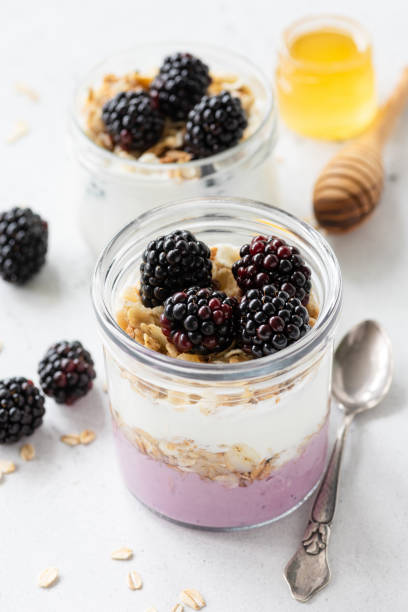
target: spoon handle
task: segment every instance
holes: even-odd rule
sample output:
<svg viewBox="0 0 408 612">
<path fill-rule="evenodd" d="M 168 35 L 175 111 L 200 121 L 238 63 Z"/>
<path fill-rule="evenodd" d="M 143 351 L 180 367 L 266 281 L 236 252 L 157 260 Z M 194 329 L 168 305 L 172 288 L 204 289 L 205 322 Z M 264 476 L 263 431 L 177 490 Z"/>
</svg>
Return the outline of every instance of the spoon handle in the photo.
<svg viewBox="0 0 408 612">
<path fill-rule="evenodd" d="M 285 568 L 284 575 L 290 587 L 293 596 L 297 601 L 305 602 L 330 581 L 330 571 L 327 558 L 327 549 L 330 533 L 330 525 L 334 515 L 336 502 L 340 468 L 345 439 L 350 425 L 353 419 L 353 415 L 346 415 L 341 428 L 338 433 L 334 447 L 325 473 L 312 508 L 310 519 L 300 546 Z"/>
</svg>

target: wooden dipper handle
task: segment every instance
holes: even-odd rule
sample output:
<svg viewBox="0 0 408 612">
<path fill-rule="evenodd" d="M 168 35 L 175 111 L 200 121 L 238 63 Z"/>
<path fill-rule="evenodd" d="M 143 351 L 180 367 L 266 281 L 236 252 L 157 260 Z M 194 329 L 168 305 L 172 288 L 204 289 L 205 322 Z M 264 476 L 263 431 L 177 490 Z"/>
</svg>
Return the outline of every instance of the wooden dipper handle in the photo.
<svg viewBox="0 0 408 612">
<path fill-rule="evenodd" d="M 321 226 L 331 233 L 343 233 L 353 229 L 368 217 L 377 205 L 381 195 L 384 178 L 384 173 L 381 154 L 382 148 L 390 134 L 395 122 L 408 100 L 408 67 L 406 67 L 399 82 L 388 100 L 380 109 L 376 118 L 367 132 L 360 137 L 345 146 L 332 158 L 323 170 L 316 182 L 313 195 L 314 210 L 316 218 Z"/>
</svg>

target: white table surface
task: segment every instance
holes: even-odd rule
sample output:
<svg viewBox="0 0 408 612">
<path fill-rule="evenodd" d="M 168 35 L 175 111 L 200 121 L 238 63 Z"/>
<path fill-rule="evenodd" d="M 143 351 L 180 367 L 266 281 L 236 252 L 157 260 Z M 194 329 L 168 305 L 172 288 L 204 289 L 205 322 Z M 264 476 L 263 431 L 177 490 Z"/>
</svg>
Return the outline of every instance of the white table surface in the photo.
<svg viewBox="0 0 408 612">
<path fill-rule="evenodd" d="M 195 39 L 222 44 L 244 52 L 272 73 L 278 34 L 286 23 L 304 13 L 305 5 L 301 0 L 285 2 L 227 0 L 200 2 L 97 1 L 5 0 L 0 4 L 0 54 L 2 99 L 0 117 L 0 200 L 2 210 L 17 202 L 32 206 L 50 221 L 50 248 L 47 266 L 28 286 L 19 289 L 0 282 L 0 339 L 5 345 L 0 357 L 0 376 L 23 375 L 36 379 L 36 366 L 47 346 L 59 338 L 80 338 L 95 356 L 99 375 L 95 391 L 75 407 L 60 407 L 48 400 L 45 424 L 32 438 L 38 457 L 28 464 L 19 459 L 18 446 L 0 448 L 0 457 L 14 460 L 19 468 L 0 483 L 0 611 L 142 611 L 153 605 L 160 612 L 169 612 L 182 588 L 195 587 L 206 596 L 209 612 L 298 611 L 282 577 L 282 568 L 296 547 L 305 525 L 310 503 L 275 525 L 240 533 L 207 533 L 181 528 L 160 519 L 141 507 L 122 486 L 112 444 L 101 354 L 89 298 L 89 281 L 94 259 L 77 232 L 74 202 L 70 201 L 65 178 L 66 162 L 64 143 L 66 109 L 75 80 L 105 54 L 151 39 Z M 408 365 L 407 336 L 408 116 L 406 112 L 386 153 L 387 181 L 381 206 L 370 221 L 356 233 L 331 240 L 344 273 L 344 308 L 338 336 L 361 318 L 375 317 L 387 327 L 395 349 L 395 378 L 390 394 L 374 414 L 363 416 L 355 423 L 345 457 L 339 502 L 330 547 L 333 581 L 309 606 L 317 612 L 402 612 L 408 609 L 408 462 L 406 388 Z M 372 0 L 345 0 L 341 3 L 308 0 L 309 12 L 342 12 L 360 19 L 373 34 L 380 93 L 389 92 L 408 56 L 406 37 L 407 8 L 404 1 L 389 0 L 378 9 Z M 323 163 L 336 148 L 333 144 L 314 143 L 294 136 L 282 127 L 277 152 L 278 193 L 272 201 L 303 217 L 310 216 L 312 183 Z M 88 447 L 69 448 L 59 442 L 59 435 L 88 427 L 96 430 L 97 440 Z M 51 564 L 60 568 L 61 580 L 52 590 L 41 590 L 35 585 L 38 572 Z M 28 136 L 11 146 L 3 143 L 15 121 L 23 119 L 32 127 Z M 132 593 L 126 586 L 126 572 L 134 567 L 143 575 L 144 588 Z M 110 561 L 110 552 L 123 545 L 135 549 L 132 562 Z M 26 82 L 40 93 L 38 104 L 15 92 L 15 82 Z"/>
</svg>

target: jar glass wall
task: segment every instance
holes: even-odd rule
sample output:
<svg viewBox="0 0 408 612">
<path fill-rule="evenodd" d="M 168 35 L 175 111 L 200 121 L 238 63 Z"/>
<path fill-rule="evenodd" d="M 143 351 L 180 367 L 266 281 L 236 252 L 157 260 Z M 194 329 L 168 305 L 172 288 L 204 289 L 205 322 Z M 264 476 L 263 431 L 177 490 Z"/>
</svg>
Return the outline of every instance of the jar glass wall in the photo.
<svg viewBox="0 0 408 612">
<path fill-rule="evenodd" d="M 106 74 L 123 75 L 137 68 L 142 71 L 157 68 L 167 54 L 174 52 L 174 44 L 143 44 L 130 51 L 108 58 L 88 74 L 76 92 L 69 124 L 73 175 L 74 198 L 78 205 L 81 228 L 86 239 L 97 253 L 119 229 L 138 215 L 170 200 L 204 195 L 223 194 L 252 197 L 268 201 L 275 200 L 274 167 L 270 155 L 276 139 L 276 111 L 271 86 L 267 78 L 248 60 L 232 52 L 212 46 L 188 44 L 188 49 L 209 65 L 212 73 L 238 76 L 239 80 L 250 88 L 254 96 L 257 115 L 253 130 L 247 138 L 228 150 L 204 159 L 180 163 L 150 163 L 122 157 L 96 144 L 86 133 L 83 115 L 83 106 L 90 87 L 98 87 Z"/>
<path fill-rule="evenodd" d="M 220 529 L 249 527 L 275 520 L 295 508 L 311 493 L 321 477 L 326 458 L 333 337 L 341 302 L 341 277 L 335 256 L 324 238 L 311 227 L 281 210 L 253 201 L 231 198 L 205 198 L 165 205 L 141 216 L 121 231 L 106 248 L 98 261 L 93 282 L 94 306 L 105 350 L 107 376 L 113 427 L 120 463 L 127 486 L 140 501 L 158 513 L 175 521 L 199 527 Z M 201 364 L 175 359 L 149 349 L 134 341 L 115 323 L 124 288 L 137 282 L 139 264 L 147 241 L 181 227 L 187 229 L 210 245 L 228 244 L 238 247 L 255 234 L 272 232 L 286 239 L 301 250 L 312 273 L 314 296 L 319 306 L 319 315 L 313 328 L 301 339 L 283 351 L 264 358 L 233 364 Z"/>
</svg>

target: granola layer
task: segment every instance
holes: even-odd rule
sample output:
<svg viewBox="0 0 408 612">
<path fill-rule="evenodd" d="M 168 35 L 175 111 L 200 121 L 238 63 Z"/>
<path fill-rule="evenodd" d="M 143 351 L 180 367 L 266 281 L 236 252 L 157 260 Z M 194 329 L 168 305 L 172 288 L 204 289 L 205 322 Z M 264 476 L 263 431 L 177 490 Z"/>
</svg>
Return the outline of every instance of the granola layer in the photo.
<svg viewBox="0 0 408 612">
<path fill-rule="evenodd" d="M 213 452 L 200 447 L 194 440 L 186 439 L 171 441 L 163 439 L 157 439 L 139 427 L 130 427 L 123 421 L 118 413 L 111 409 L 112 416 L 124 436 L 143 454 L 156 461 L 163 462 L 168 466 L 182 472 L 192 472 L 204 479 L 214 481 L 230 487 L 247 486 L 257 480 L 264 480 L 271 476 L 273 471 L 286 464 L 279 461 L 282 452 L 272 453 L 267 457 L 260 457 L 256 451 L 245 443 L 237 443 L 231 446 L 225 445 L 223 449 L 217 452 Z M 328 414 L 314 433 L 306 437 L 298 446 L 295 458 L 301 455 L 314 436 L 317 436 L 322 429 L 327 426 Z M 293 462 L 293 455 L 289 460 Z"/>
</svg>

